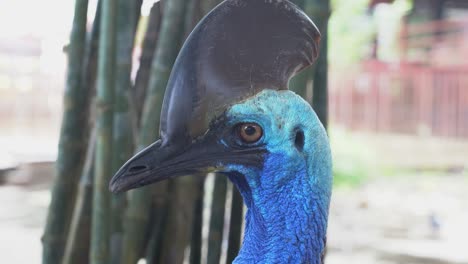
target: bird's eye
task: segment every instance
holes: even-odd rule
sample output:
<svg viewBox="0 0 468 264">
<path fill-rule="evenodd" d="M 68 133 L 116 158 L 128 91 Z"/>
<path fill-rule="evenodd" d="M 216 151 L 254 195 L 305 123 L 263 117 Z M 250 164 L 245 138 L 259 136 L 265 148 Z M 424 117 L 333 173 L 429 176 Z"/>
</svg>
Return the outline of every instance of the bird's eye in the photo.
<svg viewBox="0 0 468 264">
<path fill-rule="evenodd" d="M 263 130 L 258 124 L 252 123 L 242 123 L 237 126 L 237 134 L 240 140 L 244 143 L 251 144 L 256 142 L 260 140 L 260 139 L 263 135 Z"/>
</svg>

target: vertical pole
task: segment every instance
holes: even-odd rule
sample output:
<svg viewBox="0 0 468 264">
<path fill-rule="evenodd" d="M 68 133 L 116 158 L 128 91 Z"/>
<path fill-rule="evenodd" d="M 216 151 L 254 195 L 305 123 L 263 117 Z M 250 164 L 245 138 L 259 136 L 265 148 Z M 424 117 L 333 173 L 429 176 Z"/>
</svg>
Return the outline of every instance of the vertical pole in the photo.
<svg viewBox="0 0 468 264">
<path fill-rule="evenodd" d="M 319 52 L 319 56 L 316 62 L 315 71 L 313 81 L 313 90 L 312 105 L 319 119 L 326 129 L 328 126 L 328 22 L 331 10 L 330 9 L 330 0 L 307 0 L 305 7 L 305 11 L 313 20 L 322 34 Z"/>
<path fill-rule="evenodd" d="M 88 0 L 76 0 L 75 5 L 75 10 L 68 54 L 68 65 L 67 82 L 64 95 L 64 110 L 61 129 L 55 180 L 52 190 L 52 198 L 48 213 L 44 234 L 42 238 L 43 248 L 43 253 L 42 260 L 43 264 L 60 264 L 63 255 L 66 240 L 67 230 L 73 209 L 76 185 L 79 180 L 83 166 L 87 143 L 88 133 L 87 125 L 88 119 L 90 95 L 88 87 L 81 86 L 81 77 L 86 40 L 86 26 L 87 20 Z"/>
<path fill-rule="evenodd" d="M 110 263 L 109 247 L 110 239 L 110 193 L 108 189 L 108 183 L 112 173 L 112 152 L 113 122 L 114 78 L 115 47 L 116 39 L 116 25 L 115 25 L 117 0 L 103 0 L 102 5 L 102 12 L 100 32 L 102 37 L 99 46 L 98 76 L 97 79 L 97 122 L 96 155 L 93 199 L 90 263 L 95 264 L 106 264 Z"/>
<path fill-rule="evenodd" d="M 159 37 L 159 41 L 152 64 L 149 81 L 149 85 L 144 104 L 141 122 L 141 129 L 139 135 L 139 141 L 138 148 L 140 149 L 154 142 L 157 137 L 161 110 L 164 93 L 172 67 L 178 53 L 180 40 L 182 35 L 180 31 L 184 21 L 184 0 L 172 0 L 164 3 L 164 14 Z M 146 237 L 149 230 L 149 217 L 151 209 L 152 194 L 152 190 L 159 195 L 164 196 L 167 194 L 167 181 L 129 192 L 128 206 L 124 226 L 125 231 L 123 239 L 123 252 L 122 263 L 127 264 L 133 264 L 137 262 L 143 251 Z M 155 217 L 163 217 L 160 212 L 166 204 L 162 203 L 155 207 L 157 213 Z M 155 232 L 159 232 L 160 227 L 153 226 Z"/>
<path fill-rule="evenodd" d="M 229 230 L 228 243 L 227 258 L 226 263 L 228 264 L 232 263 L 239 252 L 241 243 L 241 238 L 243 214 L 243 200 L 240 193 L 234 185 L 230 184 L 231 189 L 232 187 L 231 212 Z"/>
<path fill-rule="evenodd" d="M 219 264 L 221 256 L 222 245 L 223 237 L 224 221 L 225 209 L 225 205 L 227 190 L 227 177 L 224 175 L 215 175 L 215 179 L 214 186 L 211 213 L 210 225 L 208 239 L 208 249 L 207 264 Z"/>
<path fill-rule="evenodd" d="M 134 138 L 132 124 L 132 112 L 130 108 L 130 93 L 131 81 L 132 59 L 135 34 L 141 6 L 141 1 L 117 0 L 117 16 L 116 23 L 117 27 L 116 34 L 116 48 L 115 73 L 116 84 L 115 85 L 115 100 L 113 127 L 113 142 L 112 171 L 113 173 L 132 156 L 135 143 Z M 111 257 L 111 263 L 116 264 L 120 263 L 121 259 L 123 230 L 123 214 L 126 201 L 126 194 L 114 194 L 111 199 L 111 247 L 110 251 Z"/>
</svg>

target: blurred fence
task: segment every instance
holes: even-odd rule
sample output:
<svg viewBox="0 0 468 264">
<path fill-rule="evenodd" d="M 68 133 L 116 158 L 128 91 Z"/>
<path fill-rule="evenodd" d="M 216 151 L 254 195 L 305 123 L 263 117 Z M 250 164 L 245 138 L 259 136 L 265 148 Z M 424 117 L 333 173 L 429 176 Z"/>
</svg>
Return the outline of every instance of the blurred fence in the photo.
<svg viewBox="0 0 468 264">
<path fill-rule="evenodd" d="M 436 67 L 405 63 L 392 64 L 376 61 L 366 61 L 357 69 L 331 73 L 330 94 L 330 117 L 333 122 L 354 130 L 362 130 L 388 132 L 437 135 L 435 136 L 468 138 L 468 66 L 442 66 Z"/>
<path fill-rule="evenodd" d="M 403 23 L 400 34 L 400 41 L 401 60 L 407 62 L 436 65 L 468 65 L 466 59 L 468 56 L 468 19 L 457 20 L 446 20 L 434 21 L 423 23 L 407 24 Z"/>
<path fill-rule="evenodd" d="M 400 45 L 401 57 L 399 63 L 388 63 L 375 60 L 365 61 L 351 69 L 341 70 L 332 70 L 330 84 L 330 113 L 332 121 L 355 130 L 361 130 L 432 135 L 446 137 L 468 138 L 468 20 L 446 20 L 418 24 L 402 25 L 400 37 Z"/>
</svg>

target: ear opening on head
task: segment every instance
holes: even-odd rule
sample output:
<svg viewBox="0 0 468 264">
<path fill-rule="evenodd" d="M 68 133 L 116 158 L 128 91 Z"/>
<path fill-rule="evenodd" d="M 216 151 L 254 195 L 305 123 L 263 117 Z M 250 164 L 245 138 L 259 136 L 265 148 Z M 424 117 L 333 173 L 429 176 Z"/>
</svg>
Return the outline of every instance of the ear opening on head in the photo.
<svg viewBox="0 0 468 264">
<path fill-rule="evenodd" d="M 295 140 L 294 138 L 295 147 L 300 151 L 302 151 L 304 147 L 305 141 L 305 137 L 304 133 L 302 129 L 296 129 L 295 132 Z"/>
</svg>

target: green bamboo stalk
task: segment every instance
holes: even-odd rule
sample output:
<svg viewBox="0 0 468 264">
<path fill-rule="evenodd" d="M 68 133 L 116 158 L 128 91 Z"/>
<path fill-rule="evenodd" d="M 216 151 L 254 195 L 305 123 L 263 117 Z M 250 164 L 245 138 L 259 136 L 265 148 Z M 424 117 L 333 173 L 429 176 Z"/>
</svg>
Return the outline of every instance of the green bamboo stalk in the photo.
<svg viewBox="0 0 468 264">
<path fill-rule="evenodd" d="M 225 208 L 225 206 L 227 191 L 227 177 L 223 175 L 216 175 L 215 178 L 211 210 L 211 215 L 209 232 L 208 239 L 208 247 L 207 264 L 217 264 L 220 262 L 221 254 L 221 249 L 223 238 Z"/>
<path fill-rule="evenodd" d="M 165 3 L 164 8 L 164 15 L 161 27 L 158 46 L 153 60 L 150 78 L 149 86 L 143 110 L 141 130 L 139 137 L 139 149 L 151 144 L 156 138 L 159 130 L 158 128 L 161 110 L 164 91 L 168 81 L 171 70 L 180 46 L 173 43 L 180 43 L 180 39 L 182 35 L 180 32 L 183 24 L 184 10 L 184 0 L 173 0 Z M 135 263 L 139 258 L 145 243 L 144 237 L 148 230 L 149 218 L 151 207 L 151 187 L 157 194 L 164 195 L 167 191 L 167 182 L 162 182 L 152 186 L 136 190 L 130 192 L 128 208 L 124 225 L 126 231 L 124 235 L 123 246 L 123 264 Z M 156 208 L 157 213 L 162 208 Z M 161 217 L 161 215 L 156 215 L 156 217 Z M 157 231 L 158 227 L 153 227 Z"/>
<path fill-rule="evenodd" d="M 99 46 L 99 54 L 97 88 L 97 128 L 96 151 L 95 172 L 93 198 L 92 225 L 90 260 L 91 264 L 106 264 L 110 263 L 109 247 L 110 237 L 110 212 L 110 194 L 108 190 L 108 184 L 112 171 L 112 145 L 114 85 L 114 73 L 116 30 L 116 14 L 117 0 L 103 0 L 102 5 L 102 13 L 100 29 L 102 36 Z"/>
<path fill-rule="evenodd" d="M 171 190 L 169 199 L 171 202 L 169 207 L 167 220 L 163 235 L 162 251 L 160 261 L 155 263 L 165 263 L 182 264 L 184 259 L 184 250 L 190 243 L 193 214 L 193 201 L 198 194 L 196 193 L 195 182 L 196 178 L 201 176 L 193 176 L 176 178 L 172 183 L 175 187 Z"/>
<path fill-rule="evenodd" d="M 319 119 L 326 128 L 328 125 L 328 22 L 330 15 L 330 0 L 307 0 L 305 8 L 306 13 L 313 19 L 322 34 L 319 52 L 319 56 L 315 67 L 313 81 L 313 90 L 312 105 Z"/>
<path fill-rule="evenodd" d="M 117 30 L 116 37 L 117 41 L 116 48 L 117 52 L 116 57 L 115 74 L 116 78 L 115 89 L 115 102 L 113 126 L 113 153 L 112 162 L 113 172 L 117 171 L 132 155 L 135 144 L 134 140 L 132 125 L 132 118 L 130 106 L 130 96 L 132 61 L 134 40 L 142 1 L 118 0 L 117 19 Z M 117 264 L 121 261 L 123 229 L 123 214 L 126 202 L 126 194 L 117 194 L 112 196 L 111 201 L 111 263 Z"/>
<path fill-rule="evenodd" d="M 203 203 L 204 194 L 205 176 L 199 175 L 193 177 L 194 181 L 190 190 L 187 191 L 195 193 L 193 200 L 192 218 L 193 218 L 191 225 L 190 252 L 189 260 L 191 264 L 200 264 L 202 257 L 202 237 L 203 215 L 204 204 Z M 185 20 L 185 37 L 186 39 L 193 29 L 205 14 L 202 8 L 202 3 L 205 1 L 199 0 L 191 0 L 188 4 Z"/>
<path fill-rule="evenodd" d="M 94 169 L 94 160 L 96 133 L 95 126 L 88 145 L 86 160 L 81 178 L 73 214 L 71 225 L 68 234 L 64 257 L 62 263 L 67 264 L 77 264 L 88 263 L 91 220 L 92 196 L 92 185 Z M 90 94 L 94 94 L 95 90 L 96 80 L 97 56 L 101 10 L 101 2 L 98 2 L 95 17 L 91 31 L 88 35 L 84 61 L 85 61 L 83 71 L 82 86 L 88 88 Z M 91 113 L 95 111 L 90 110 Z"/>
<path fill-rule="evenodd" d="M 293 0 L 290 2 L 292 2 L 302 9 L 304 8 L 305 1 L 308 1 L 306 0 Z"/>
<path fill-rule="evenodd" d="M 311 90 L 312 80 L 313 75 L 314 73 L 313 66 L 311 67 L 306 69 L 301 72 L 291 79 L 289 85 L 289 89 L 293 91 L 307 100 L 308 91 Z M 293 3 L 294 3 L 300 8 L 304 10 L 306 3 L 307 0 L 294 0 Z"/>
<path fill-rule="evenodd" d="M 184 253 L 185 249 L 190 243 L 192 228 L 192 220 L 194 212 L 193 207 L 193 202 L 198 194 L 196 192 L 198 189 L 196 185 L 196 176 L 177 178 L 170 183 L 171 188 L 168 195 L 170 203 L 165 207 L 167 210 L 167 216 L 163 224 L 163 232 L 154 230 L 150 244 L 154 247 L 149 248 L 147 260 L 148 264 L 157 263 L 182 263 L 184 259 Z M 183 35 L 184 40 L 192 30 L 195 25 L 196 13 L 195 4 L 200 1 L 194 0 L 190 0 L 185 4 L 184 17 L 184 22 L 180 31 Z M 157 240 L 157 243 L 152 242 Z"/>
<path fill-rule="evenodd" d="M 67 231 L 73 208 L 76 191 L 76 185 L 82 172 L 88 137 L 87 125 L 89 110 L 89 87 L 80 86 L 86 38 L 86 26 L 87 18 L 88 0 L 76 0 L 75 5 L 75 10 L 68 54 L 68 66 L 67 83 L 64 95 L 64 110 L 59 144 L 58 149 L 58 156 L 55 181 L 52 190 L 52 198 L 48 213 L 44 234 L 42 238 L 43 248 L 42 262 L 45 264 L 59 264 L 63 255 Z"/>
<path fill-rule="evenodd" d="M 202 256 L 202 237 L 203 215 L 204 203 L 203 203 L 205 191 L 204 190 L 205 181 L 206 177 L 198 177 L 197 189 L 198 187 L 197 194 L 198 194 L 195 199 L 194 206 L 194 213 L 192 225 L 192 232 L 190 252 L 190 264 L 200 264 Z"/>
<path fill-rule="evenodd" d="M 192 31 L 196 25 L 204 15 L 202 9 L 201 4 L 202 4 L 201 0 L 188 0 L 187 3 L 186 13 L 185 18 L 185 24 L 184 29 L 185 27 L 185 38 L 189 37 L 188 36 Z"/>
<path fill-rule="evenodd" d="M 231 208 L 230 223 L 229 228 L 228 243 L 227 256 L 226 263 L 228 264 L 232 263 L 237 255 L 238 255 L 241 243 L 242 224 L 243 218 L 243 200 L 240 193 L 234 185 L 229 184 L 232 191 Z"/>
<path fill-rule="evenodd" d="M 224 0 L 201 0 L 201 5 L 203 14 L 207 14 L 208 13 L 215 7 L 223 1 Z"/>
<path fill-rule="evenodd" d="M 308 91 L 309 90 L 311 89 L 313 73 L 314 73 L 313 66 L 311 67 L 306 69 L 301 72 L 295 76 L 290 80 L 289 87 L 290 90 L 301 96 L 305 99 L 307 99 Z"/>
<path fill-rule="evenodd" d="M 95 156 L 96 129 L 93 129 L 86 156 L 87 156 L 79 186 L 69 233 L 62 264 L 81 264 L 88 263 L 89 257 L 89 246 L 91 222 L 92 198 L 93 186 L 92 184 L 93 180 Z"/>
<path fill-rule="evenodd" d="M 162 229 L 167 223 L 169 205 L 169 196 L 165 193 L 161 194 L 153 193 L 153 202 L 151 218 L 151 225 L 150 236 L 148 240 L 148 244 L 146 248 L 146 258 L 147 264 L 159 263 L 163 249 L 162 245 L 164 237 L 163 236 L 164 233 Z M 173 186 L 172 182 L 169 182 L 168 187 L 168 193 L 172 193 Z M 154 210 L 154 208 L 158 208 L 158 211 Z"/>
<path fill-rule="evenodd" d="M 161 2 L 155 2 L 152 7 L 149 15 L 147 28 L 145 34 L 142 46 L 142 51 L 138 70 L 136 76 L 133 92 L 133 103 L 136 115 L 136 123 L 140 124 L 141 117 L 143 109 L 143 102 L 144 102 L 149 82 L 151 66 L 158 41 L 162 18 L 162 9 Z"/>
<path fill-rule="evenodd" d="M 190 258 L 189 260 L 191 264 L 197 264 L 201 263 L 202 257 L 202 248 L 203 244 L 202 233 L 203 220 L 204 198 L 205 193 L 204 189 L 206 177 L 197 176 L 196 181 L 193 182 L 192 190 L 197 194 L 194 199 L 193 217 L 190 247 Z M 218 0 L 192 0 L 188 9 L 193 11 L 191 12 L 187 12 L 186 23 L 186 36 L 188 36 L 197 23 L 203 18 L 203 16 L 209 12 L 222 1 Z"/>
</svg>

